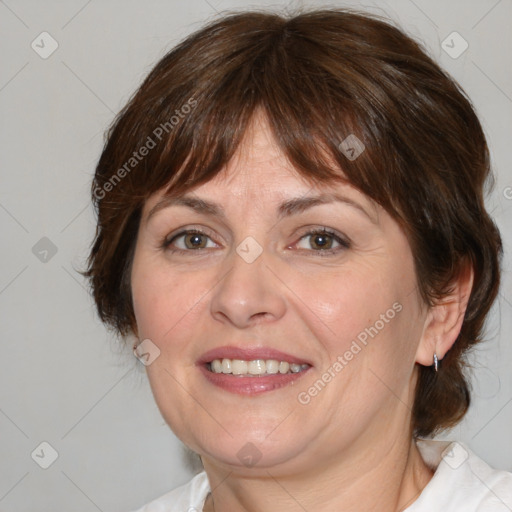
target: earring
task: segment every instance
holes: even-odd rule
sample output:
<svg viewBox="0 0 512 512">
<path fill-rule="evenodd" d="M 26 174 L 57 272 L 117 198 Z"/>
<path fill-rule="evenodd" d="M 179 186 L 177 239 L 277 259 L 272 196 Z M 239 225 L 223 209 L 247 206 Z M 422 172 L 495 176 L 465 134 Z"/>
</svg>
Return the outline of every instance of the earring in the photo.
<svg viewBox="0 0 512 512">
<path fill-rule="evenodd" d="M 439 362 L 438 363 L 438 358 L 436 353 L 435 352 L 433 357 L 434 359 L 434 368 L 435 372 L 438 372 Z"/>
</svg>

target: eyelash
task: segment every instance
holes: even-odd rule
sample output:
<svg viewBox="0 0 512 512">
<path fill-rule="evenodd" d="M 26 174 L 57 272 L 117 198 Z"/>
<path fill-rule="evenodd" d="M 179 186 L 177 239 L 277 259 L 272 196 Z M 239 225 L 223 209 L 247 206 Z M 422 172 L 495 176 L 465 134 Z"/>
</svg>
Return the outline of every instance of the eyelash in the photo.
<svg viewBox="0 0 512 512">
<path fill-rule="evenodd" d="M 310 250 L 313 252 L 322 257 L 333 255 L 339 252 L 350 248 L 350 242 L 339 235 L 334 231 L 327 228 L 317 228 L 306 232 L 300 237 L 299 242 L 303 239 L 309 236 L 313 236 L 318 234 L 323 235 L 327 235 L 333 238 L 339 245 L 339 247 L 322 250 Z M 161 248 L 172 253 L 178 253 L 182 254 L 194 252 L 200 252 L 206 248 L 194 249 L 185 249 L 171 248 L 171 244 L 181 237 L 193 234 L 204 236 L 211 238 L 207 233 L 199 229 L 191 229 L 187 230 L 184 230 L 171 237 L 164 239 L 161 245 Z M 302 249 L 307 251 L 307 249 Z"/>
</svg>

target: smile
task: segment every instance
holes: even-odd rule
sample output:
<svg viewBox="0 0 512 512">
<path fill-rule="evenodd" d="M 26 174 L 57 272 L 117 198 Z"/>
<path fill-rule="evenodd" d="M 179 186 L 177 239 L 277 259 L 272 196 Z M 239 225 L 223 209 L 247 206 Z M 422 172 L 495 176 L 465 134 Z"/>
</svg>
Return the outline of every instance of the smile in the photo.
<svg viewBox="0 0 512 512">
<path fill-rule="evenodd" d="M 250 377 L 260 377 L 281 374 L 279 375 L 298 373 L 308 369 L 311 365 L 307 364 L 302 364 L 290 363 L 286 361 L 281 361 L 273 359 L 263 360 L 265 359 L 246 360 L 222 358 L 224 359 L 215 359 L 207 365 L 209 371 L 218 374 L 230 374 L 235 376 Z"/>
<path fill-rule="evenodd" d="M 209 383 L 216 388 L 236 394 L 253 396 L 272 391 L 292 385 L 312 369 L 313 363 L 299 356 L 286 353 L 270 347 L 247 345 L 243 347 L 237 346 L 221 346 L 207 352 L 200 357 L 196 363 L 198 368 Z"/>
</svg>

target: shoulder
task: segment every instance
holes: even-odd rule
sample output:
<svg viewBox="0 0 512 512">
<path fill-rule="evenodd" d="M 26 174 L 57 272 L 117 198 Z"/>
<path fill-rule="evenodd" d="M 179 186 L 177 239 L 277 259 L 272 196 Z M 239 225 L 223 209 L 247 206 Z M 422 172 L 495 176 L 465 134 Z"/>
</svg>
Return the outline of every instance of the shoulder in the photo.
<svg viewBox="0 0 512 512">
<path fill-rule="evenodd" d="M 428 440 L 418 440 L 417 444 L 424 460 L 435 472 L 431 480 L 423 490 L 419 497 L 406 511 L 411 512 L 417 512 L 430 511 L 434 509 L 446 512 L 457 512 L 461 510 L 468 512 L 507 512 L 512 510 L 512 473 L 502 470 L 494 469 L 480 458 L 464 443 Z"/>
<path fill-rule="evenodd" d="M 175 489 L 155 500 L 147 504 L 134 512 L 198 512 L 202 511 L 205 499 L 210 489 L 206 473 L 203 471 L 190 480 L 189 482 Z"/>
</svg>

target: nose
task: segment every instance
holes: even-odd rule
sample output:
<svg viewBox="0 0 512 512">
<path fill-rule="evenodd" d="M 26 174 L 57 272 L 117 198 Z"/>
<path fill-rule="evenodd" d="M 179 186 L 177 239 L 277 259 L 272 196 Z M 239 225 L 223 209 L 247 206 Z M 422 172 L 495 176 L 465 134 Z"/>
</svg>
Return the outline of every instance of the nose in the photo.
<svg viewBox="0 0 512 512">
<path fill-rule="evenodd" d="M 265 251 L 255 260 L 251 262 L 247 261 L 234 250 L 232 256 L 226 261 L 227 265 L 224 277 L 214 289 L 211 302 L 211 314 L 218 321 L 231 324 L 240 329 L 244 329 L 261 322 L 272 322 L 277 320 L 285 314 L 286 304 L 279 281 L 267 265 L 268 261 Z"/>
</svg>

